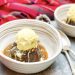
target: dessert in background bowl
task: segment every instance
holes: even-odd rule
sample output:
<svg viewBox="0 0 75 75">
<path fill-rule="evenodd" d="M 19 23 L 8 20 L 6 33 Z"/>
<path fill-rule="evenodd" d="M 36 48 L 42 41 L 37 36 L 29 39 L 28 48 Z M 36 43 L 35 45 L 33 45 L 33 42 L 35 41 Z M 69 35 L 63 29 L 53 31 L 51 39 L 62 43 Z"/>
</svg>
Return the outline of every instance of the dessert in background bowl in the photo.
<svg viewBox="0 0 75 75">
<path fill-rule="evenodd" d="M 75 3 L 74 5 L 70 5 L 72 6 L 68 9 L 67 14 L 67 19 L 65 19 L 65 21 L 67 24 L 75 26 Z"/>
<path fill-rule="evenodd" d="M 36 73 L 42 71 L 47 68 L 54 62 L 56 58 L 60 53 L 62 49 L 61 43 L 60 36 L 57 30 L 49 24 L 41 21 L 29 19 L 19 19 L 21 20 L 16 20 L 8 22 L 4 24 L 0 27 L 0 61 L 6 66 L 12 70 L 17 71 L 15 72 L 26 73 Z M 42 61 L 41 59 L 42 57 Z"/>
<path fill-rule="evenodd" d="M 56 22 L 60 29 L 66 33 L 68 35 L 72 37 L 75 37 L 75 32 L 74 34 L 75 28 L 74 24 L 75 26 L 75 4 L 64 4 L 66 5 L 62 5 L 57 8 L 54 13 L 55 18 Z"/>
</svg>

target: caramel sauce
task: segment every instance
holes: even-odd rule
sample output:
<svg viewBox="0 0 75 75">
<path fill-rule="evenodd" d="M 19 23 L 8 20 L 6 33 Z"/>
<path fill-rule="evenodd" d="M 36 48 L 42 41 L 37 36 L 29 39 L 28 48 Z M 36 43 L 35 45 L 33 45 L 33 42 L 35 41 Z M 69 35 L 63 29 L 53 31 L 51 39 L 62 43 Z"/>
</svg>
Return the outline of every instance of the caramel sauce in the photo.
<svg viewBox="0 0 75 75">
<path fill-rule="evenodd" d="M 38 47 L 40 50 L 42 54 L 43 60 L 46 60 L 48 58 L 48 54 L 45 48 L 42 44 L 39 44 Z"/>
<path fill-rule="evenodd" d="M 45 48 L 41 43 L 38 44 L 38 47 L 36 49 L 39 49 L 40 52 L 40 55 L 41 57 L 40 57 L 40 60 L 39 59 L 38 56 L 39 56 L 39 53 L 37 55 L 36 52 L 34 53 L 35 54 L 34 56 L 33 55 L 30 55 L 31 57 L 30 58 L 33 58 L 34 57 L 34 61 L 36 62 L 36 61 L 46 60 L 48 58 L 48 54 Z M 8 56 L 8 57 L 13 58 L 11 57 L 11 51 L 10 51 L 14 46 L 13 44 L 10 44 L 3 50 L 4 55 Z M 28 58 L 29 56 L 28 54 L 26 57 L 22 57 L 26 59 L 26 57 Z M 35 51 L 35 49 L 32 49 L 32 52 L 34 52 Z M 20 62 L 21 60 L 19 60 Z M 18 59 L 15 59 L 18 60 Z M 32 56 L 33 56 L 33 57 Z M 28 61 L 29 61 L 29 60 Z M 26 62 L 27 62 L 27 61 Z"/>
<path fill-rule="evenodd" d="M 9 44 L 3 51 L 3 52 L 6 56 L 10 57 L 10 49 L 13 48 L 12 44 Z"/>
</svg>

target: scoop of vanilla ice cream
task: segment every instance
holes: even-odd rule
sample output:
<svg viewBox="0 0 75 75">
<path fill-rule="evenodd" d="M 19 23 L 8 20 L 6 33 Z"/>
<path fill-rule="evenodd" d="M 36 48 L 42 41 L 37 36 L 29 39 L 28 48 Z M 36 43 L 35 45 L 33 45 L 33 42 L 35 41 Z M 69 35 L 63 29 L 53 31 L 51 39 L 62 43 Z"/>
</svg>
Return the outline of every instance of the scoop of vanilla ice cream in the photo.
<svg viewBox="0 0 75 75">
<path fill-rule="evenodd" d="M 73 5 L 69 8 L 69 9 L 67 13 L 68 19 L 74 22 L 75 22 L 75 4 Z"/>
<path fill-rule="evenodd" d="M 38 36 L 32 29 L 28 28 L 25 28 L 21 30 L 16 34 L 16 41 L 15 42 L 17 43 L 17 47 L 19 50 L 23 50 L 23 51 L 31 49 L 37 47 L 38 43 Z"/>
</svg>

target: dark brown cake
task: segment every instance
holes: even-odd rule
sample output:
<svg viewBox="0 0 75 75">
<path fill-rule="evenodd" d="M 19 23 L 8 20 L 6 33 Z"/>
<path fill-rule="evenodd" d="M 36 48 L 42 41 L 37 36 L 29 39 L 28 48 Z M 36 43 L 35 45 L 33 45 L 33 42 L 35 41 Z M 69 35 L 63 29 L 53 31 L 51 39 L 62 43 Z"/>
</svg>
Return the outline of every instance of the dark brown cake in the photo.
<svg viewBox="0 0 75 75">
<path fill-rule="evenodd" d="M 36 62 L 41 60 L 41 57 L 43 61 L 44 60 L 48 58 L 48 56 L 47 52 L 46 52 L 44 47 L 40 45 L 39 44 L 37 48 L 33 48 L 30 50 L 22 51 L 17 48 L 17 44 L 15 43 L 12 44 L 5 48 L 4 53 L 5 55 L 13 59 L 24 62 Z"/>
</svg>

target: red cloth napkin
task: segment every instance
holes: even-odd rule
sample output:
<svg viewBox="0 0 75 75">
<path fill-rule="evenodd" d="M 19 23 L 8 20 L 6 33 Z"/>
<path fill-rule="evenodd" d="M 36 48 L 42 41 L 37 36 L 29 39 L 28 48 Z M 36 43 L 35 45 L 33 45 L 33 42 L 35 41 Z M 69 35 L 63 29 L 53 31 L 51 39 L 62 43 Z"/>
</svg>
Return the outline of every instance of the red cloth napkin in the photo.
<svg viewBox="0 0 75 75">
<path fill-rule="evenodd" d="M 54 19 L 53 15 L 54 17 L 53 13 L 55 9 L 59 6 L 63 4 L 74 2 L 75 2 L 75 0 L 70 0 L 72 1 L 68 0 L 0 0 L 0 25 L 4 23 L 12 20 L 18 19 L 22 18 L 21 19 L 25 18 L 29 18 L 27 19 L 31 18 L 35 19 L 35 17 L 41 14 L 45 14 L 49 16 L 49 18 L 53 20 Z"/>
</svg>

